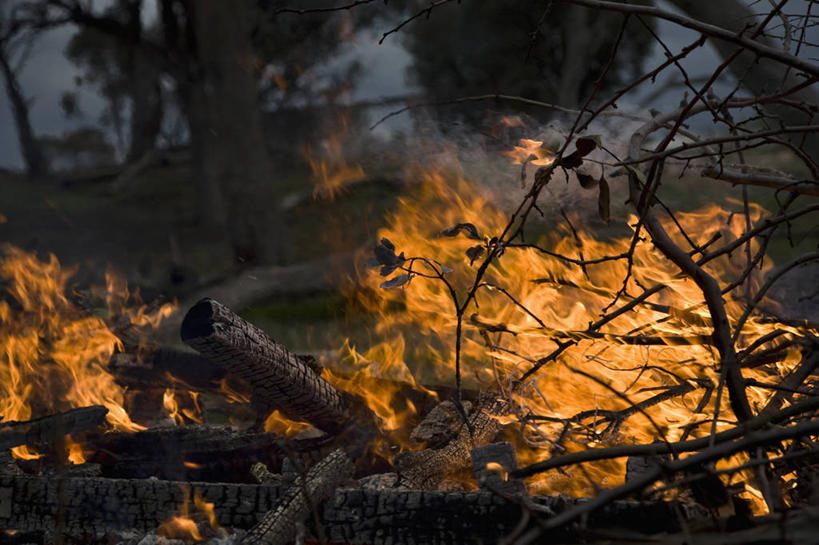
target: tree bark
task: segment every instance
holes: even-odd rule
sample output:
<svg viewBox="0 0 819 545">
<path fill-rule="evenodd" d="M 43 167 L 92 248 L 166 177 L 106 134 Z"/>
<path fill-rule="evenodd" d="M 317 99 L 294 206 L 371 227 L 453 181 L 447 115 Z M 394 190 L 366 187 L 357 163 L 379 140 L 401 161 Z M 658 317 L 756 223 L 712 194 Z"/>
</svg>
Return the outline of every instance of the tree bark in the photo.
<svg viewBox="0 0 819 545">
<path fill-rule="evenodd" d="M 5 79 L 7 95 L 11 104 L 19 141 L 27 172 L 32 177 L 38 177 L 48 174 L 49 170 L 48 162 L 35 136 L 30 122 L 29 105 L 21 90 L 17 76 L 11 66 L 6 44 L 0 43 L 0 69 Z"/>
</svg>

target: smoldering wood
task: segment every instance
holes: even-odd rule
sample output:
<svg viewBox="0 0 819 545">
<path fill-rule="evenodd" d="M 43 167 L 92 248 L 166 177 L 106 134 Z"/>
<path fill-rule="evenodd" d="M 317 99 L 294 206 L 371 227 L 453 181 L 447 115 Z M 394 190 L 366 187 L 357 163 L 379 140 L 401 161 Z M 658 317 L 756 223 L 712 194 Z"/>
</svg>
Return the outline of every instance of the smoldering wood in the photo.
<svg viewBox="0 0 819 545">
<path fill-rule="evenodd" d="M 144 478 L 157 477 L 166 479 L 217 482 L 253 482 L 251 467 L 257 462 L 278 470 L 286 456 L 297 456 L 299 465 L 310 466 L 332 449 L 329 436 L 284 440 L 276 434 L 238 431 L 223 427 L 196 425 L 180 427 L 155 428 L 135 433 L 113 433 L 85 436 L 84 443 L 86 449 L 94 452 L 88 458 L 89 462 L 100 465 L 103 476 L 113 478 Z"/>
<path fill-rule="evenodd" d="M 104 421 L 109 409 L 99 405 L 95 405 L 75 409 L 27 421 L 16 421 L 0 422 L 0 449 L 6 449 L 27 444 L 36 444 L 49 443 L 66 434 L 99 427 Z"/>
<path fill-rule="evenodd" d="M 96 478 L 84 479 L 2 475 L 0 479 L 0 527 L 25 532 L 53 531 L 58 515 L 66 522 L 62 530 L 66 536 L 101 536 L 108 532 L 129 529 L 140 531 L 154 530 L 161 522 L 177 514 L 186 500 L 196 494 L 214 505 L 217 522 L 224 527 L 246 529 L 258 523 L 268 511 L 275 508 L 286 490 L 281 486 L 252 484 L 181 482 L 150 479 L 136 480 Z M 328 540 L 334 543 L 438 543 L 457 544 L 493 543 L 512 532 L 520 519 L 524 508 L 487 491 L 458 492 L 391 490 L 341 489 L 320 506 L 321 523 Z M 646 533 L 679 531 L 681 522 L 702 520 L 706 515 L 697 507 L 659 502 L 619 501 L 606 506 L 589 516 L 588 527 L 634 527 Z M 532 497 L 536 505 L 546 507 L 558 514 L 585 502 L 563 496 Z"/>
<path fill-rule="evenodd" d="M 456 436 L 441 448 L 406 452 L 396 458 L 395 462 L 400 478 L 400 485 L 411 489 L 432 490 L 448 475 L 470 466 L 470 451 L 474 448 L 492 441 L 501 427 L 496 417 L 506 414 L 509 409 L 508 401 L 501 398 L 489 398 L 478 403 L 468 419 L 468 424 L 463 424 Z"/>
<path fill-rule="evenodd" d="M 295 538 L 300 524 L 304 524 L 312 514 L 318 516 L 318 510 L 322 501 L 333 494 L 333 492 L 353 476 L 353 463 L 343 450 L 335 450 L 308 471 L 304 478 L 298 476 L 286 490 L 276 508 L 265 514 L 262 518 L 241 540 L 240 544 L 254 545 L 258 543 L 268 545 L 285 545 Z"/>
<path fill-rule="evenodd" d="M 254 404 L 264 410 L 279 409 L 284 415 L 293 420 L 308 422 L 320 429 L 332 433 L 339 431 L 348 419 L 348 403 L 344 396 L 329 383 L 318 375 L 301 359 L 268 337 L 259 329 L 246 321 L 215 300 L 205 298 L 191 308 L 183 321 L 181 335 L 184 342 L 229 372 L 247 381 L 252 387 Z"/>
</svg>

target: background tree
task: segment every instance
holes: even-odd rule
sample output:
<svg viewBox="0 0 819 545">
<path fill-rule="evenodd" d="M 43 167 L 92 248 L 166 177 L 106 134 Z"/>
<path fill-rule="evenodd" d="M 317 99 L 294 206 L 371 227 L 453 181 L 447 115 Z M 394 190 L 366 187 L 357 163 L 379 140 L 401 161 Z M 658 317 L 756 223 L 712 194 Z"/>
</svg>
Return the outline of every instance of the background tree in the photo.
<svg viewBox="0 0 819 545">
<path fill-rule="evenodd" d="M 611 13 L 593 11 L 557 2 L 519 1 L 452 3 L 438 8 L 428 19 L 405 28 L 404 42 L 414 58 L 409 75 L 435 100 L 490 93 L 503 93 L 574 107 L 583 99 L 609 57 L 623 18 Z M 623 56 L 616 70 L 609 71 L 602 85 L 605 90 L 640 73 L 642 60 L 650 49 L 651 41 L 637 21 L 632 21 L 626 28 L 620 49 Z M 412 9 L 420 9 L 422 5 L 413 2 Z"/>
<path fill-rule="evenodd" d="M 28 51 L 35 37 L 15 21 L 13 12 L 8 4 L 0 8 L 0 73 L 2 73 L 8 98 L 11 105 L 19 142 L 27 173 L 34 178 L 47 174 L 49 170 L 49 165 L 37 141 L 30 119 L 30 103 L 24 94 L 19 81 L 19 73 L 25 63 Z"/>
</svg>

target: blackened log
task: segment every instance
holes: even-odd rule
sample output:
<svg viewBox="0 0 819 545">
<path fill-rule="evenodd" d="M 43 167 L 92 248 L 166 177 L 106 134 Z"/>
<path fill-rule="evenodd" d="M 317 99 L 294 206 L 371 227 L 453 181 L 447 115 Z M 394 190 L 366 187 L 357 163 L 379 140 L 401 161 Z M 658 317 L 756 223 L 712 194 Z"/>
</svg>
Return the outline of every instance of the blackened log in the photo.
<svg viewBox="0 0 819 545">
<path fill-rule="evenodd" d="M 0 528 L 28 531 L 53 530 L 57 512 L 63 512 L 65 522 L 63 531 L 66 536 L 100 536 L 108 532 L 127 529 L 152 531 L 163 521 L 179 513 L 181 506 L 196 493 L 208 502 L 213 502 L 217 521 L 221 526 L 247 529 L 252 527 L 277 505 L 284 491 L 281 487 L 262 485 L 92 478 L 82 479 L 24 476 L 0 476 Z M 445 543 L 453 545 L 496 542 L 513 531 L 520 520 L 523 508 L 492 493 L 483 491 L 467 492 L 341 489 L 321 506 L 321 524 L 330 543 Z M 620 501 L 606 506 L 589 516 L 588 527 L 608 527 L 628 528 L 647 533 L 679 530 L 680 523 L 704 515 L 695 509 L 669 503 Z M 534 502 L 559 514 L 585 501 L 560 496 L 532 498 Z"/>
<path fill-rule="evenodd" d="M 300 524 L 304 524 L 312 514 L 317 516 L 321 502 L 329 497 L 343 484 L 353 476 L 353 463 L 343 450 L 335 450 L 311 469 L 304 478 L 298 477 L 287 489 L 276 508 L 267 513 L 241 540 L 240 545 L 245 544 L 286 545 L 295 538 Z"/>
<path fill-rule="evenodd" d="M 468 424 L 463 424 L 457 436 L 440 449 L 428 449 L 403 453 L 395 461 L 400 478 L 400 485 L 413 489 L 432 490 L 448 475 L 471 466 L 470 452 L 474 448 L 491 442 L 497 434 L 501 427 L 496 417 L 504 415 L 509 411 L 509 403 L 499 397 L 479 402 L 468 419 Z"/>
<path fill-rule="evenodd" d="M 283 440 L 275 434 L 246 432 L 211 426 L 191 425 L 180 427 L 155 428 L 135 433 L 112 433 L 85 436 L 84 449 L 93 453 L 87 456 L 89 462 L 100 464 L 103 476 L 111 478 L 144 478 L 155 477 L 172 480 L 251 483 L 253 479 L 249 469 L 257 462 L 278 470 L 286 456 L 297 457 L 297 462 L 303 466 L 310 466 L 323 457 L 332 447 L 328 436 L 306 439 Z"/>
<path fill-rule="evenodd" d="M 181 334 L 183 341 L 228 371 L 247 381 L 252 386 L 254 404 L 267 410 L 278 408 L 284 415 L 293 420 L 309 422 L 321 430 L 331 433 L 339 431 L 348 418 L 347 403 L 343 395 L 329 383 L 318 375 L 301 359 L 268 337 L 260 330 L 214 300 L 205 298 L 190 309 L 182 323 Z"/>
<path fill-rule="evenodd" d="M 51 442 L 63 435 L 94 428 L 102 424 L 108 412 L 107 408 L 97 405 L 73 409 L 60 413 L 22 422 L 14 421 L 0 422 L 0 449 L 6 449 L 26 444 L 39 444 Z"/>
</svg>

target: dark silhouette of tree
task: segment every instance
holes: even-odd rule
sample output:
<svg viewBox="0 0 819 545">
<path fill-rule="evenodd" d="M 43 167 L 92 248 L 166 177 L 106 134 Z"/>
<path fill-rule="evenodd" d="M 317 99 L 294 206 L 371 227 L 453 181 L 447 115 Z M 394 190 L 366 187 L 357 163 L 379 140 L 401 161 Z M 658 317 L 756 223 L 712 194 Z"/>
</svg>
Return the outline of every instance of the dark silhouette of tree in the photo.
<svg viewBox="0 0 819 545">
<path fill-rule="evenodd" d="M 34 36 L 28 33 L 13 20 L 13 13 L 9 10 L 0 9 L 0 71 L 5 82 L 6 92 L 11 106 L 20 145 L 27 172 L 31 177 L 43 176 L 49 172 L 49 166 L 37 140 L 30 121 L 30 103 L 24 94 L 19 81 L 19 73 L 25 61 L 26 49 L 30 46 Z"/>
</svg>

